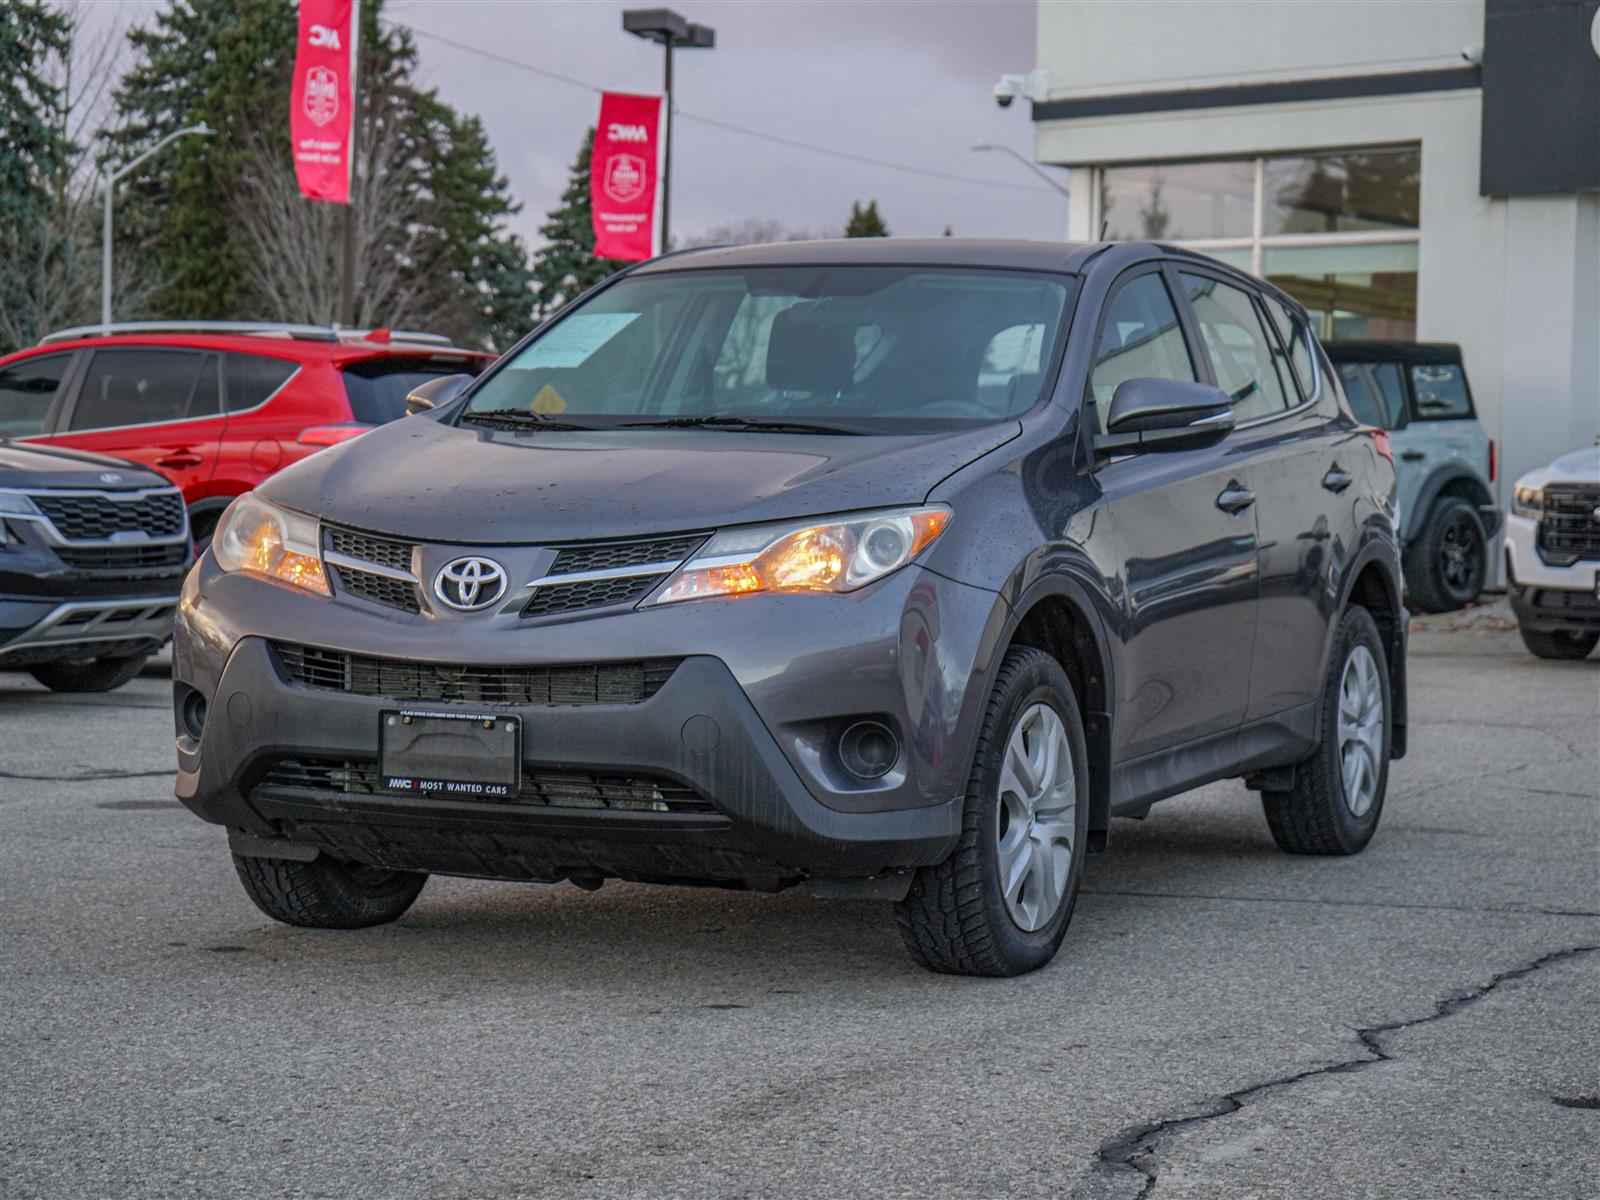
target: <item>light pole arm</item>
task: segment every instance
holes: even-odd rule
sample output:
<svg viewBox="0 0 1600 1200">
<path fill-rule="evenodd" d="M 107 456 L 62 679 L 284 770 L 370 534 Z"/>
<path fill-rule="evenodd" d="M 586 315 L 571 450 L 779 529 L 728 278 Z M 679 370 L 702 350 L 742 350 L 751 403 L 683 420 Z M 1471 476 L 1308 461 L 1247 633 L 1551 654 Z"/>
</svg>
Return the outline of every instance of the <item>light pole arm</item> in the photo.
<svg viewBox="0 0 1600 1200">
<path fill-rule="evenodd" d="M 1025 166 L 1053 189 L 1065 196 L 1069 194 L 1069 189 L 1044 171 L 1035 163 L 1011 148 L 1003 145 L 985 143 L 970 147 L 974 151 L 998 151 L 1009 155 Z"/>
<path fill-rule="evenodd" d="M 116 184 L 136 168 L 178 138 L 189 135 L 208 135 L 215 133 L 204 122 L 172 132 L 114 172 L 101 171 L 103 197 L 101 326 L 103 333 L 108 333 L 111 322 L 113 207 L 113 196 Z"/>
</svg>

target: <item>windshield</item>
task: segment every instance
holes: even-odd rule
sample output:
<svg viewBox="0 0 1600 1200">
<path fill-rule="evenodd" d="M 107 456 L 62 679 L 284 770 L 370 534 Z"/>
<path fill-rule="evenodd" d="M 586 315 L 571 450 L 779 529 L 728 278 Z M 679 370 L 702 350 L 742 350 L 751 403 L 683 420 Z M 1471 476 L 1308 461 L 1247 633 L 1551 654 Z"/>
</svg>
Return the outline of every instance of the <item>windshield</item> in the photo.
<svg viewBox="0 0 1600 1200">
<path fill-rule="evenodd" d="M 850 432 L 902 432 L 988 422 L 1019 415 L 1040 399 L 1068 296 L 1069 279 L 1041 274 L 955 269 L 820 266 L 672 272 L 625 278 L 561 318 L 480 386 L 465 415 L 534 413 L 557 422 L 602 425 L 766 422 L 848 427 Z"/>
</svg>

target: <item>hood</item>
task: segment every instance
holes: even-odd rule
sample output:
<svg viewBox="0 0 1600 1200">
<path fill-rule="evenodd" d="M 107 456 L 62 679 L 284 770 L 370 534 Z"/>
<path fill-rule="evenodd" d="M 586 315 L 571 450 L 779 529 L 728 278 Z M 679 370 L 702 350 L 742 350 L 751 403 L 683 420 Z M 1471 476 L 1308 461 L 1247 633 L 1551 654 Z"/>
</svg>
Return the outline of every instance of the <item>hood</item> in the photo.
<svg viewBox="0 0 1600 1200">
<path fill-rule="evenodd" d="M 305 459 L 262 485 L 262 495 L 297 511 L 360 528 L 426 540 L 485 544 L 569 541 L 679 531 L 921 502 L 940 479 L 1018 435 L 1020 424 L 1009 422 L 959 432 L 905 436 L 841 436 L 718 431 L 702 429 L 510 432 L 455 426 L 409 417 Z"/>
<path fill-rule="evenodd" d="M 1535 469 L 1518 479 L 1517 486 L 1528 487 L 1540 487 L 1548 483 L 1559 482 L 1600 483 L 1600 445 L 1592 445 L 1562 455 L 1547 466 Z"/>
<path fill-rule="evenodd" d="M 110 457 L 64 448 L 14 442 L 0 439 L 0 487 L 21 488 L 104 488 L 170 486 L 164 477 L 146 468 Z"/>
</svg>

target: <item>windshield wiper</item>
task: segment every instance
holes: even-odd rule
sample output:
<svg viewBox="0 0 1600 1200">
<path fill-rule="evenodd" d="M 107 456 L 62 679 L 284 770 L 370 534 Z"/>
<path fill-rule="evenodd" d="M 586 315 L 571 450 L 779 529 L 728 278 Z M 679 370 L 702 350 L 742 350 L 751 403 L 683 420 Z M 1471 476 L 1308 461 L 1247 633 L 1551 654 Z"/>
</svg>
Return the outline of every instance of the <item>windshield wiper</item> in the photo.
<svg viewBox="0 0 1600 1200">
<path fill-rule="evenodd" d="M 553 430 L 593 430 L 595 426 L 561 421 L 521 408 L 498 408 L 487 410 L 467 411 L 460 416 L 459 421 L 513 428 L 535 428 Z"/>
<path fill-rule="evenodd" d="M 828 423 L 727 415 L 700 415 L 622 422 L 617 426 L 621 428 L 706 428 L 742 431 L 792 433 L 814 433 L 844 435 L 860 435 L 867 432 L 859 428 Z"/>
</svg>

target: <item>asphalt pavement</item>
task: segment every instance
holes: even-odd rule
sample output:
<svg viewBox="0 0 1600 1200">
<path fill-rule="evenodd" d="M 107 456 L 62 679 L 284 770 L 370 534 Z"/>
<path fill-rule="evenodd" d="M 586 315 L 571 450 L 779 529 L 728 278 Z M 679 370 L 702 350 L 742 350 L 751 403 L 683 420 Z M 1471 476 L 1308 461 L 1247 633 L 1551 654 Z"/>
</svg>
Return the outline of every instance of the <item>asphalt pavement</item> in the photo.
<svg viewBox="0 0 1600 1200">
<path fill-rule="evenodd" d="M 904 957 L 887 904 L 608 884 L 600 891 L 434 879 L 406 919 L 380 930 L 331 934 L 278 927 L 249 905 L 233 874 L 224 837 L 171 800 L 171 716 L 165 679 L 149 675 L 106 697 L 54 697 L 22 675 L 0 674 L 0 1197 L 797 1197 L 1519 1197 L 1588 1200 L 1600 1189 L 1600 665 L 1532 659 L 1493 613 L 1431 620 L 1412 638 L 1412 754 L 1393 768 L 1382 826 L 1366 853 L 1350 859 L 1293 858 L 1275 850 L 1253 793 L 1225 783 L 1158 805 L 1145 822 L 1117 821 L 1108 853 L 1089 859 L 1084 893 L 1062 954 L 1049 969 L 1009 982 L 934 976 Z"/>
</svg>

